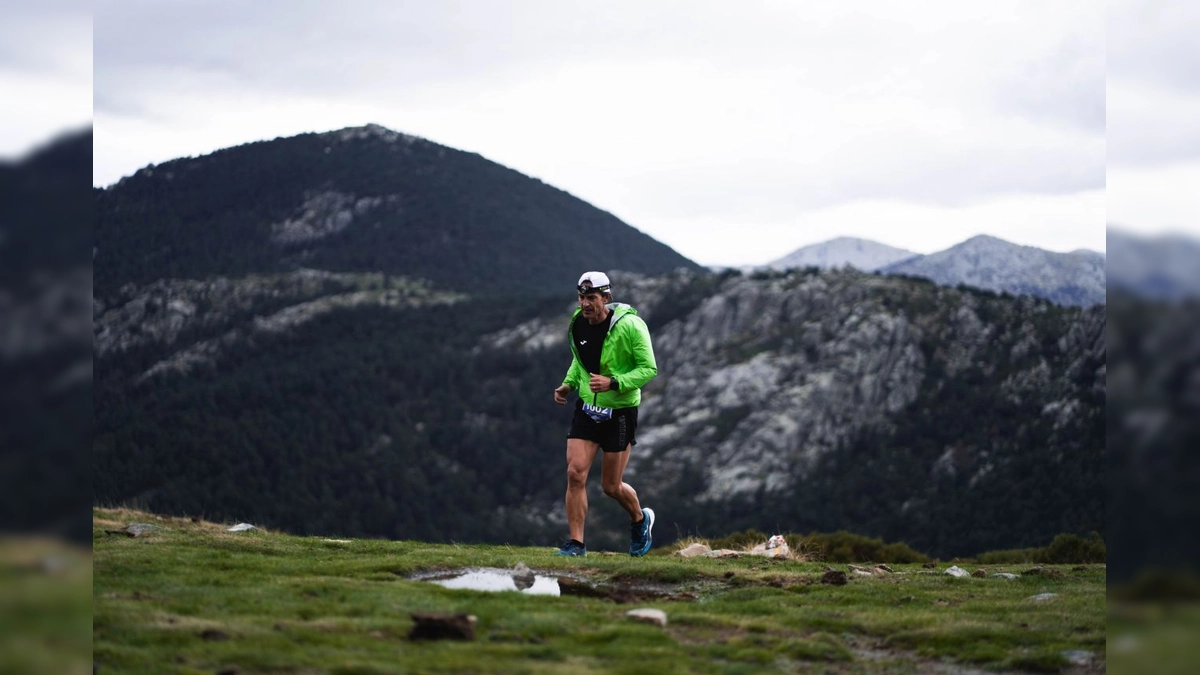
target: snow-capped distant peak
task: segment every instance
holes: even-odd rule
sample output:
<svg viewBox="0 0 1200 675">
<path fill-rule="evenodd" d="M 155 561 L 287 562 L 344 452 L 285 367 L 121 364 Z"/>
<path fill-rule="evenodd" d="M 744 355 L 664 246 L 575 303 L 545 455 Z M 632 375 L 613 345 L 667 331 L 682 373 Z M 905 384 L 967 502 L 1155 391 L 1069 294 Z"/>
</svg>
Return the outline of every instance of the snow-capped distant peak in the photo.
<svg viewBox="0 0 1200 675">
<path fill-rule="evenodd" d="M 782 269 L 812 266 L 822 268 L 849 266 L 865 271 L 871 271 L 916 256 L 914 252 L 893 247 L 870 240 L 851 237 L 840 237 L 800 248 L 785 256 L 769 263 L 769 268 Z"/>
</svg>

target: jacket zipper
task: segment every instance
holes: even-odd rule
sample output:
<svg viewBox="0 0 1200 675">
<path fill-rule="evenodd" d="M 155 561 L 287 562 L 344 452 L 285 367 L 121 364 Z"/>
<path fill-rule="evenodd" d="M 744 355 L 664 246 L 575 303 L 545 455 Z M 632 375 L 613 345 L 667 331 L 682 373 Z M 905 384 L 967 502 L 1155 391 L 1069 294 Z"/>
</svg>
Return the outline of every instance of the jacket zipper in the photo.
<svg viewBox="0 0 1200 675">
<path fill-rule="evenodd" d="M 624 313 L 619 317 L 610 317 L 611 322 L 605 337 L 605 343 L 607 343 L 607 336 L 610 334 L 617 323 L 627 315 Z M 599 407 L 598 404 L 598 392 L 594 392 L 593 401 L 593 406 Z M 603 346 L 602 344 L 601 361 L 602 363 L 603 350 Z M 574 347 L 573 342 L 571 347 Z"/>
</svg>

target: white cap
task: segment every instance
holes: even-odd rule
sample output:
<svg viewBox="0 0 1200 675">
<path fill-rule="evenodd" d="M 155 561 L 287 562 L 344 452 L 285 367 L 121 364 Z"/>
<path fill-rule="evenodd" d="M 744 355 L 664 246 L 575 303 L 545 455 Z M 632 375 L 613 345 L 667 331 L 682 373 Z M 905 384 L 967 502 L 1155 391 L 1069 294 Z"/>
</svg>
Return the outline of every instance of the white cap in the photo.
<svg viewBox="0 0 1200 675">
<path fill-rule="evenodd" d="M 590 271 L 583 274 L 576 285 L 581 289 L 585 283 L 589 283 L 593 289 L 599 292 L 611 292 L 611 286 L 609 278 L 605 273 L 598 271 Z"/>
</svg>

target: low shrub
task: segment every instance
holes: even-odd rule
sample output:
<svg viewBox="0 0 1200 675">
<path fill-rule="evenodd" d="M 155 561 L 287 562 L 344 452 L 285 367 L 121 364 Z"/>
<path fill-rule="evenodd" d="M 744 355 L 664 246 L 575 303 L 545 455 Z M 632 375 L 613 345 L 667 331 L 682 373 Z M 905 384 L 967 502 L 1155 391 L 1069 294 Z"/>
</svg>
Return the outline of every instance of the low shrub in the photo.
<svg viewBox="0 0 1200 675">
<path fill-rule="evenodd" d="M 916 551 L 906 544 L 898 542 L 884 543 L 880 538 L 872 538 L 843 531 L 832 533 L 811 533 L 805 537 L 800 545 L 819 550 L 821 559 L 830 562 L 853 563 L 863 563 L 868 562 L 896 564 L 911 563 L 923 563 L 932 560 L 929 556 Z"/>
<path fill-rule="evenodd" d="M 1072 534 L 1059 534 L 1044 550 L 1044 557 L 1039 562 L 1052 564 L 1075 563 L 1106 563 L 1106 547 L 1104 541 L 1098 532 L 1093 532 L 1088 539 Z"/>
<path fill-rule="evenodd" d="M 756 545 L 766 543 L 770 536 L 752 528 L 741 532 L 733 533 L 724 537 L 712 539 L 707 542 L 713 550 L 721 549 L 729 549 L 737 551 L 746 550 Z M 791 537 L 785 537 L 791 548 Z"/>
<path fill-rule="evenodd" d="M 1019 564 L 1031 564 L 1040 562 L 1044 549 L 1039 547 L 1011 549 L 991 551 L 980 554 L 973 559 L 976 562 L 986 565 Z"/>
<path fill-rule="evenodd" d="M 1046 547 L 1040 547 L 991 551 L 980 554 L 973 559 L 977 562 L 986 565 L 1032 563 L 1049 564 L 1106 563 L 1106 545 L 1100 534 L 1094 531 L 1088 539 L 1074 534 L 1059 534 Z"/>
</svg>

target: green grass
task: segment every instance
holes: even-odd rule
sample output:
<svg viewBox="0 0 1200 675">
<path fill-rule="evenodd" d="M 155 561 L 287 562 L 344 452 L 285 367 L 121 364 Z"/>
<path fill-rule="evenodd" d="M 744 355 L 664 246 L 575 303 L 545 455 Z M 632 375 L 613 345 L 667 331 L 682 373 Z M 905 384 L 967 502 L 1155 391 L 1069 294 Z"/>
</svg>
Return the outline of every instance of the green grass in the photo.
<svg viewBox="0 0 1200 675">
<path fill-rule="evenodd" d="M 1108 625 L 1113 654 L 1108 664 L 1114 674 L 1155 673 L 1165 675 L 1195 673 L 1200 659 L 1200 648 L 1195 639 L 1200 630 L 1200 607 L 1193 600 L 1178 602 L 1165 600 L 1145 601 L 1115 600 L 1110 600 L 1108 608 Z"/>
<path fill-rule="evenodd" d="M 88 592 L 92 587 L 92 560 L 90 551 L 47 538 L 7 538 L 0 538 L 0 673 L 83 673 L 88 671 L 92 645 L 89 629 L 92 610 L 91 599 Z"/>
<path fill-rule="evenodd" d="M 230 669 L 243 673 L 455 673 L 918 672 L 948 661 L 975 668 L 1054 671 L 1067 666 L 1063 651 L 1085 650 L 1105 659 L 1105 568 L 1101 565 L 1056 567 L 1054 577 L 1027 575 L 1012 581 L 988 578 L 955 579 L 917 565 L 892 565 L 897 573 L 879 577 L 850 576 L 846 586 L 820 584 L 825 564 L 746 557 L 735 559 L 681 559 L 661 549 L 642 559 L 592 553 L 585 559 L 556 558 L 550 548 L 432 544 L 410 541 L 354 540 L 340 543 L 262 531 L 229 533 L 224 526 L 129 511 L 94 510 L 93 650 L 101 672 L 156 673 L 210 673 Z M 518 593 L 452 590 L 408 578 L 417 573 L 473 567 L 511 568 L 521 560 L 541 575 L 566 574 L 610 587 L 650 588 L 667 595 L 623 605 L 606 598 L 532 596 Z M 412 612 L 465 612 L 478 617 L 474 641 L 408 641 Z M 666 629 L 633 622 L 623 614 L 636 606 L 661 608 L 670 617 Z M 158 529 L 148 536 L 132 538 L 104 533 L 132 522 L 153 523 Z M 1046 591 L 1059 594 L 1052 601 L 1034 602 L 1027 598 Z"/>
</svg>

